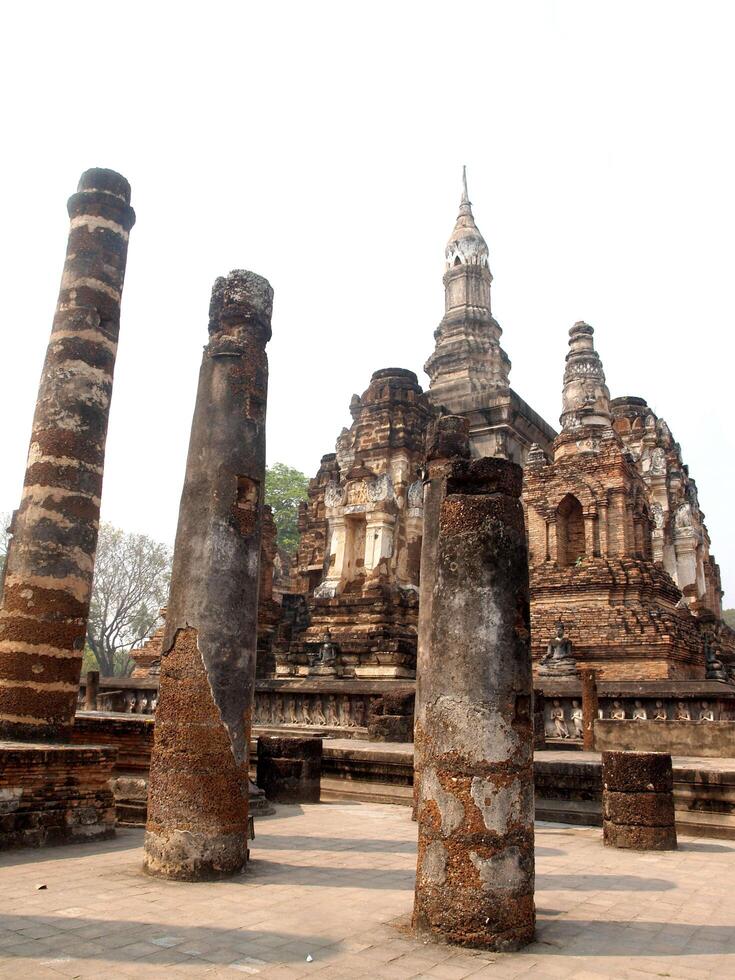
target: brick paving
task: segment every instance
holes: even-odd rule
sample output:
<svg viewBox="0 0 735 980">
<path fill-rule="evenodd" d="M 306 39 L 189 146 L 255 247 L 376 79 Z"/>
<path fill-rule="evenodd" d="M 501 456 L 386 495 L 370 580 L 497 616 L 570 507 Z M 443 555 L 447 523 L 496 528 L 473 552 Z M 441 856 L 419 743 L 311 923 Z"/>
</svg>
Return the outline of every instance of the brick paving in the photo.
<svg viewBox="0 0 735 980">
<path fill-rule="evenodd" d="M 239 978 L 250 975 L 266 978 L 486 978 L 684 978 L 735 978 L 735 842 L 681 838 L 680 851 L 644 854 L 603 849 L 600 830 L 547 824 L 537 824 L 537 940 L 520 954 L 492 954 L 416 941 L 408 930 L 413 894 L 416 828 L 406 807 L 361 803 L 279 808 L 276 816 L 258 819 L 250 869 L 234 881 L 188 885 L 149 878 L 142 871 L 142 830 L 121 830 L 116 840 L 90 845 L 0 854 L 0 978 Z"/>
</svg>

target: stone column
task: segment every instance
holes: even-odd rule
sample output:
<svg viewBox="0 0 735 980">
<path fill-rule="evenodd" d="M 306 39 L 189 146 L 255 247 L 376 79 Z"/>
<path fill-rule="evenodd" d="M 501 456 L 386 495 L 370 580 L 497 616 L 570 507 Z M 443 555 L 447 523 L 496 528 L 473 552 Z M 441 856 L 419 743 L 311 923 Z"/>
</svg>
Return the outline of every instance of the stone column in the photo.
<svg viewBox="0 0 735 980">
<path fill-rule="evenodd" d="M 588 751 L 594 751 L 594 720 L 598 718 L 599 702 L 595 670 L 581 670 L 582 697 L 583 725 L 583 750 Z"/>
<path fill-rule="evenodd" d="M 534 750 L 542 750 L 546 748 L 545 715 L 545 699 L 542 689 L 533 689 L 533 724 L 534 746 Z"/>
<path fill-rule="evenodd" d="M 268 368 L 265 346 L 271 334 L 272 289 L 266 280 L 248 271 L 235 271 L 215 282 L 210 308 L 209 343 L 204 351 L 180 508 L 160 673 L 160 690 L 150 774 L 149 802 L 144 867 L 149 873 L 186 880 L 212 879 L 241 871 L 247 859 L 248 757 L 256 657 L 256 631 L 265 457 L 265 424 Z"/>
<path fill-rule="evenodd" d="M 37 398 L 21 503 L 14 517 L 12 544 L 8 554 L 0 616 L 0 737 L 30 740 L 68 737 L 75 714 L 91 592 L 98 532 L 106 438 L 120 322 L 120 305 L 125 271 L 129 232 L 135 222 L 127 180 L 111 170 L 86 170 L 68 204 L 71 225 L 59 296 Z"/>
<path fill-rule="evenodd" d="M 99 679 L 99 671 L 92 670 L 87 672 L 86 676 L 85 695 L 85 710 L 94 711 L 98 709 Z"/>
<path fill-rule="evenodd" d="M 528 568 L 521 494 L 522 471 L 516 464 L 497 459 L 467 460 L 467 438 L 454 419 L 441 419 L 429 440 L 419 634 L 415 749 L 418 784 L 418 858 L 413 925 L 418 932 L 443 941 L 501 950 L 517 949 L 532 940 L 534 932 L 533 752 L 532 683 L 529 637 Z"/>
<path fill-rule="evenodd" d="M 626 849 L 647 850 L 669 850 L 677 848 L 673 794 L 673 776 L 671 756 L 663 753 L 615 751 L 602 752 L 603 799 L 603 840 L 605 845 Z"/>
</svg>

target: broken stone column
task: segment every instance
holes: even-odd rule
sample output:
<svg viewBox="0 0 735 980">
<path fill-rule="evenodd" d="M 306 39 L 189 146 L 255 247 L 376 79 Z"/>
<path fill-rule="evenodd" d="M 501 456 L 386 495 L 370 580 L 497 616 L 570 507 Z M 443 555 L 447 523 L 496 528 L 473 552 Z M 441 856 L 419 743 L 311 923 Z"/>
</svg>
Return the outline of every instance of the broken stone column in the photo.
<svg viewBox="0 0 735 980">
<path fill-rule="evenodd" d="M 265 463 L 265 426 L 268 369 L 265 346 L 271 335 L 272 289 L 266 280 L 251 272 L 235 271 L 215 282 L 210 306 L 209 343 L 204 350 L 180 508 L 170 594 L 161 653 L 160 686 L 151 769 L 144 867 L 149 873 L 183 880 L 216 879 L 240 871 L 247 861 L 248 752 L 256 658 L 259 567 Z"/>
<path fill-rule="evenodd" d="M 397 742 L 408 743 L 413 740 L 414 712 L 414 692 L 410 690 L 399 690 L 390 692 L 386 692 L 371 703 L 368 714 L 368 737 L 369 741 L 386 742 Z"/>
<path fill-rule="evenodd" d="M 319 803 L 322 765 L 322 739 L 310 736 L 259 736 L 258 741 L 257 783 L 270 801 L 281 803 Z"/>
<path fill-rule="evenodd" d="M 532 683 L 529 637 L 528 569 L 523 513 L 520 500 L 522 473 L 519 466 L 499 458 L 470 460 L 466 426 L 451 418 L 441 419 L 429 437 L 422 570 L 415 737 L 415 752 L 418 787 L 418 857 L 413 925 L 418 932 L 442 941 L 501 950 L 517 949 L 531 941 L 534 933 L 533 748 Z"/>
<path fill-rule="evenodd" d="M 649 850 L 668 850 L 677 848 L 673 791 L 673 776 L 671 756 L 663 753 L 616 751 L 604 751 L 602 755 L 603 797 L 603 840 L 606 845 L 626 849 Z"/>
<path fill-rule="evenodd" d="M 594 751 L 594 721 L 598 718 L 599 706 L 598 692 L 596 678 L 596 670 L 583 670 L 581 673 L 582 695 L 583 729 L 583 750 L 588 751 Z"/>
<path fill-rule="evenodd" d="M 12 544 L 8 552 L 0 616 L 0 737 L 23 740 L 65 738 L 71 730 L 76 709 L 97 542 L 107 428 L 120 321 L 120 306 L 126 263 L 129 232 L 135 222 L 128 181 L 110 169 L 86 170 L 68 204 L 71 223 L 59 296 L 38 393 L 21 502 L 14 516 Z"/>
<path fill-rule="evenodd" d="M 85 700 L 84 705 L 86 711 L 96 711 L 98 707 L 99 683 L 99 671 L 92 670 L 87 672 L 86 676 L 85 693 Z"/>
</svg>

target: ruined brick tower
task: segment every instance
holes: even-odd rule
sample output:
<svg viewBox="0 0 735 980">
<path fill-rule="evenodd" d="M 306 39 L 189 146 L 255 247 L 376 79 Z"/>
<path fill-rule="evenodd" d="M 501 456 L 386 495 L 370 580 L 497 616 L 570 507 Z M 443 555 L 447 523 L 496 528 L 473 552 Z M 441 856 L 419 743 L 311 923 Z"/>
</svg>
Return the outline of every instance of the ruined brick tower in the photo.
<svg viewBox="0 0 735 980">
<path fill-rule="evenodd" d="M 538 662 L 559 620 L 563 621 L 580 666 L 597 669 L 603 679 L 626 680 L 704 678 L 702 642 L 697 619 L 686 606 L 676 582 L 662 565 L 663 544 L 653 545 L 660 517 L 651 493 L 650 462 L 656 449 L 655 431 L 651 436 L 648 463 L 630 452 L 633 442 L 630 412 L 612 408 L 602 364 L 594 348 L 592 327 L 580 321 L 571 328 L 563 386 L 562 431 L 554 442 L 552 462 L 538 446 L 529 453 L 524 486 L 529 543 L 533 655 Z M 657 466 L 664 464 L 660 451 L 656 453 Z M 676 573 L 674 557 L 669 567 Z"/>
<path fill-rule="evenodd" d="M 310 626 L 279 660 L 279 674 L 289 674 L 306 665 L 308 645 L 321 642 L 327 628 L 338 646 L 343 676 L 382 678 L 414 677 L 420 555 L 423 520 L 420 470 L 424 457 L 424 437 L 431 409 L 413 371 L 389 367 L 373 374 L 367 391 L 351 400 L 352 427 L 343 430 L 337 441 L 337 452 L 324 457 L 318 474 L 309 487 L 309 500 L 300 518 L 302 534 L 297 560 L 297 572 L 302 590 L 313 593 L 309 601 Z"/>
</svg>

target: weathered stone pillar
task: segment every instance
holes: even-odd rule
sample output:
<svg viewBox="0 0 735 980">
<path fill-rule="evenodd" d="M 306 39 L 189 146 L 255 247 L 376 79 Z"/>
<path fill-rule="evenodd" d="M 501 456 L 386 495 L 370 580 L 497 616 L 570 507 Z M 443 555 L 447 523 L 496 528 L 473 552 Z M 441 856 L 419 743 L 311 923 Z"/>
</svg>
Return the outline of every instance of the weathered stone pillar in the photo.
<svg viewBox="0 0 735 980">
<path fill-rule="evenodd" d="M 308 736 L 260 736 L 258 740 L 257 783 L 270 801 L 284 803 L 319 803 L 322 763 L 322 738 Z"/>
<path fill-rule="evenodd" d="M 516 949 L 531 941 L 534 933 L 533 752 L 532 683 L 529 637 L 528 568 L 521 494 L 522 471 L 516 464 L 497 459 L 469 460 L 466 421 L 442 418 L 429 436 L 419 631 L 415 743 L 419 830 L 414 925 L 417 931 L 445 941 L 502 950 Z"/>
<path fill-rule="evenodd" d="M 594 721 L 598 718 L 599 708 L 598 692 L 596 680 L 596 672 L 592 670 L 581 670 L 582 697 L 583 727 L 583 750 L 588 751 L 594 751 Z"/>
<path fill-rule="evenodd" d="M 248 756 L 256 656 L 256 631 L 265 457 L 265 423 L 268 368 L 265 346 L 271 334 L 272 289 L 266 280 L 250 272 L 237 271 L 215 281 L 210 308 L 209 343 L 204 350 L 180 509 L 162 655 L 154 747 L 152 755 L 145 855 L 145 870 L 165 877 L 192 880 L 221 877 L 240 871 L 247 860 Z"/>
<path fill-rule="evenodd" d="M 605 844 L 619 848 L 643 850 L 669 850 L 677 848 L 673 794 L 673 777 L 671 756 L 663 753 L 616 751 L 602 752 L 603 798 L 603 839 Z"/>
<path fill-rule="evenodd" d="M 97 710 L 98 704 L 99 682 L 99 671 L 92 670 L 87 672 L 86 676 L 85 693 L 85 710 L 92 711 Z"/>
<path fill-rule="evenodd" d="M 533 689 L 533 726 L 534 750 L 542 750 L 546 748 L 545 715 L 545 698 L 542 690 L 538 689 Z"/>
<path fill-rule="evenodd" d="M 0 737 L 30 740 L 68 737 L 76 709 L 97 542 L 107 428 L 120 321 L 120 307 L 130 230 L 135 220 L 128 181 L 112 170 L 86 170 L 68 204 L 71 225 L 60 292 L 38 393 L 21 503 L 14 517 L 12 542 L 8 554 L 0 616 Z"/>
</svg>

